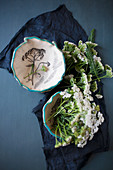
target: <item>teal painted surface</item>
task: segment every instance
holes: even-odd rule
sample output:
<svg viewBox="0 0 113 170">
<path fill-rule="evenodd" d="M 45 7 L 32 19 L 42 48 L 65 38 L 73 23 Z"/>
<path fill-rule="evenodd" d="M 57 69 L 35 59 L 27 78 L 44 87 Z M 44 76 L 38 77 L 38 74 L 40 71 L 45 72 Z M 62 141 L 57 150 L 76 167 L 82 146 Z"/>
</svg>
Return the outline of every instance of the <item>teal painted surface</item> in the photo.
<svg viewBox="0 0 113 170">
<path fill-rule="evenodd" d="M 50 101 L 46 101 L 48 102 L 44 105 L 43 110 L 43 118 L 44 126 L 46 127 L 50 134 L 54 136 L 55 137 L 61 138 L 53 133 L 52 132 L 48 126 L 47 126 L 45 118 L 45 113 L 46 115 L 45 111 L 46 107 L 51 103 L 52 103 L 54 97 L 58 94 L 60 94 L 60 92 L 55 93 L 52 97 L 51 95 L 51 98 L 48 100 Z"/>
<path fill-rule="evenodd" d="M 27 43 L 28 38 L 29 39 L 33 39 L 33 38 L 37 39 L 41 41 L 45 41 L 51 44 L 52 44 L 54 43 L 47 41 L 49 40 L 43 39 L 41 39 L 37 37 L 26 37 L 25 39 L 24 37 L 24 42 L 17 47 L 14 51 L 11 63 L 11 67 L 13 71 L 14 78 L 17 80 L 21 87 L 22 85 L 23 87 L 31 92 L 44 92 L 50 90 L 58 85 L 62 80 L 65 73 L 66 66 L 65 65 L 65 59 L 63 54 L 61 50 L 59 50 L 55 42 L 54 44 L 59 51 L 61 51 L 64 63 L 64 71 L 61 77 L 60 81 L 58 81 L 58 83 L 53 86 L 50 87 L 50 88 L 42 90 L 42 91 L 37 90 L 33 90 L 22 84 L 19 79 L 16 75 L 16 74 L 15 70 L 13 66 L 16 52 L 20 47 L 26 43 Z"/>
<path fill-rule="evenodd" d="M 7 71 L 0 69 L 0 170 L 46 170 L 45 158 L 43 152 L 43 144 L 38 123 L 37 119 L 32 113 L 32 108 L 36 106 L 38 102 L 43 96 L 43 94 L 33 92 L 32 93 L 20 87 L 13 77 Z M 31 0 L 1 0 L 0 3 L 0 51 L 4 48 L 15 34 L 27 20 L 42 13 L 56 9 L 60 4 L 65 3 L 67 7 L 73 14 L 74 18 L 76 18 L 81 25 L 86 31 L 88 35 L 93 28 L 97 29 L 96 30 L 96 41 L 100 46 L 99 50 L 99 54 L 101 57 L 104 64 L 109 63 L 113 68 L 113 47 L 112 43 L 113 39 L 113 0 L 53 0 L 44 1 L 36 0 L 29 1 Z M 92 156 L 82 170 L 113 170 L 113 107 L 113 79 L 109 79 L 103 80 L 104 86 L 104 95 L 106 106 L 106 110 L 109 117 L 109 132 L 111 140 L 110 145 L 110 150 L 107 152 L 98 153 Z"/>
</svg>

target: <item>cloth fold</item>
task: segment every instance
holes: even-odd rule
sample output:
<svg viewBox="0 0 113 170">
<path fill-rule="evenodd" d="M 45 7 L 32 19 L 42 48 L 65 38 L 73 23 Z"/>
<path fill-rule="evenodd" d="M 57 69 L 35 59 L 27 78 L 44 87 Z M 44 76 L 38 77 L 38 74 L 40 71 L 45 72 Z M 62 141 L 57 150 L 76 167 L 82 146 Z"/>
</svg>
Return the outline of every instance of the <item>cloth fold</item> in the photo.
<svg viewBox="0 0 113 170">
<path fill-rule="evenodd" d="M 47 39 L 50 41 L 55 41 L 58 47 L 58 48 L 62 49 L 63 48 L 63 44 L 66 40 L 74 43 L 77 44 L 80 39 L 84 42 L 88 39 L 87 35 L 83 29 L 77 21 L 73 17 L 72 13 L 67 9 L 65 5 L 60 5 L 56 10 L 49 12 L 43 14 L 38 16 L 31 19 L 19 30 L 6 47 L 0 54 L 0 67 L 6 69 L 11 73 L 12 73 L 11 65 L 11 61 L 14 49 L 21 43 L 23 42 L 24 38 L 24 37 L 35 36 L 36 36 L 42 39 Z M 39 123 L 43 141 L 44 145 L 43 149 L 45 156 L 48 170 L 55 170 L 59 169 L 68 170 L 76 170 L 81 168 L 86 162 L 91 154 L 95 152 L 105 151 L 108 150 L 109 146 L 108 129 L 108 117 L 106 114 L 104 99 L 104 98 L 99 101 L 95 101 L 100 104 L 102 113 L 104 114 L 105 120 L 97 134 L 96 133 L 92 141 L 88 142 L 88 144 L 82 149 L 78 148 L 73 144 L 55 149 L 54 147 L 55 141 L 54 136 L 50 135 L 46 128 L 43 126 L 42 113 L 42 108 L 45 103 L 49 98 L 49 97 L 57 91 L 59 91 L 61 86 L 63 86 L 61 82 L 60 85 L 48 92 L 44 93 L 44 96 L 33 110 L 33 113 L 37 116 Z"/>
</svg>

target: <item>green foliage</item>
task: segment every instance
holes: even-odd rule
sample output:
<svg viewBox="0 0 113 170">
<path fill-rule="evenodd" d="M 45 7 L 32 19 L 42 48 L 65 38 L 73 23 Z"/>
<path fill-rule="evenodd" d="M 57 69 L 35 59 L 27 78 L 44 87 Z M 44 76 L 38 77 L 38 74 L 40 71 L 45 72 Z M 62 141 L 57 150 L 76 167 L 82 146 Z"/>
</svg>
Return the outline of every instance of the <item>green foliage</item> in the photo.
<svg viewBox="0 0 113 170">
<path fill-rule="evenodd" d="M 87 75 L 88 82 L 91 82 L 92 80 L 92 75 L 90 74 Z"/>
<path fill-rule="evenodd" d="M 112 68 L 107 64 L 106 63 L 105 68 L 106 73 L 104 77 L 105 78 L 112 78 L 113 76 Z"/>
<path fill-rule="evenodd" d="M 99 105 L 96 105 L 92 96 L 92 92 L 98 99 L 103 97 L 102 96 L 101 94 L 96 94 L 96 93 L 98 89 L 98 81 L 99 81 L 103 78 L 112 78 L 113 76 L 112 68 L 107 64 L 104 66 L 101 61 L 101 58 L 97 56 L 98 54 L 96 50 L 97 44 L 93 42 L 95 42 L 95 31 L 93 28 L 87 42 L 83 43 L 81 39 L 76 46 L 74 43 L 73 43 L 66 41 L 64 42 L 63 53 L 65 57 L 66 65 L 66 73 L 65 77 L 68 76 L 68 77 L 73 73 L 74 77 L 68 79 L 67 86 L 68 88 L 63 91 L 60 93 L 61 97 L 61 102 L 51 117 L 50 115 L 50 119 L 53 118 L 55 123 L 53 128 L 55 128 L 55 135 L 60 134 L 61 139 L 56 139 L 56 143 L 55 147 L 64 146 L 70 143 L 74 143 L 79 147 L 83 147 L 87 142 L 88 138 L 92 139 L 94 134 L 91 135 L 92 131 L 93 123 L 95 124 L 93 121 L 92 126 L 88 125 L 91 116 L 92 121 L 97 119 L 97 123 L 98 122 L 100 121 L 100 125 L 104 120 L 104 119 L 101 114 Z M 88 133 L 89 135 L 90 136 L 86 139 L 86 143 L 82 143 L 82 145 L 81 146 L 81 142 L 85 142 L 83 139 Z M 98 114 L 100 114 L 100 119 L 98 115 Z M 97 128 L 94 133 L 96 133 Z M 98 124 L 97 127 L 99 126 Z"/>
<path fill-rule="evenodd" d="M 98 75 L 99 73 L 98 72 L 98 68 L 97 70 L 96 64 L 93 59 L 92 48 L 93 47 L 89 46 L 88 47 L 86 51 L 86 55 L 88 59 L 89 69 L 90 69 L 89 73 L 96 77 L 98 79 L 99 79 Z"/>
<path fill-rule="evenodd" d="M 95 29 L 92 29 L 92 30 L 89 37 L 88 36 L 88 41 L 95 42 Z"/>
<path fill-rule="evenodd" d="M 73 70 L 74 75 L 77 75 L 78 79 L 77 80 L 78 82 L 81 75 L 83 72 L 91 76 L 87 78 L 89 82 L 94 80 L 98 80 L 99 81 L 103 78 L 112 78 L 113 76 L 112 69 L 109 65 L 105 65 L 105 68 L 101 61 L 101 58 L 99 57 L 97 57 L 97 50 L 96 52 L 95 48 L 97 45 L 98 44 L 94 43 L 95 37 L 95 31 L 94 29 L 92 30 L 87 42 L 83 43 L 81 39 L 78 43 L 78 46 L 73 43 L 66 41 L 65 40 L 64 45 L 63 51 L 66 61 L 66 65 L 67 67 L 66 71 L 66 75 L 70 74 Z"/>
<path fill-rule="evenodd" d="M 95 81 L 91 83 L 91 91 L 93 92 L 97 91 L 98 87 L 97 86 L 97 82 Z"/>
<path fill-rule="evenodd" d="M 100 111 L 100 106 L 98 105 L 94 108 L 98 111 Z"/>
<path fill-rule="evenodd" d="M 113 76 L 113 72 L 110 70 L 106 70 L 106 74 L 105 74 L 104 78 L 112 78 Z"/>
<path fill-rule="evenodd" d="M 87 47 L 85 43 L 84 43 L 80 40 L 78 44 L 78 46 L 81 52 L 85 52 Z"/>
</svg>

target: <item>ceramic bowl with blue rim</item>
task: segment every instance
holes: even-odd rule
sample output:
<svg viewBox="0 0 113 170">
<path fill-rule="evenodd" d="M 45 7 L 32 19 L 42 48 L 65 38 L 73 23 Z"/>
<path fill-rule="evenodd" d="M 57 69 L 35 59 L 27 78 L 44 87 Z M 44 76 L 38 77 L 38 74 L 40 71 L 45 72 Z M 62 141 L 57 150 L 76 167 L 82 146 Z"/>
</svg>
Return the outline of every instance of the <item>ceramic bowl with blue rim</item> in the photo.
<svg viewBox="0 0 113 170">
<path fill-rule="evenodd" d="M 37 37 L 26 37 L 28 38 L 24 38 L 24 42 L 17 47 L 14 51 L 11 64 L 11 67 L 13 71 L 14 76 L 21 86 L 22 86 L 30 91 L 44 92 L 50 90 L 59 84 L 62 79 L 65 72 L 65 60 L 62 51 L 58 49 L 57 45 L 54 43 L 52 43 L 44 39 L 41 39 Z"/>
<path fill-rule="evenodd" d="M 60 96 L 60 92 L 58 92 L 56 93 L 50 97 L 50 98 L 43 107 L 43 111 L 42 109 L 43 115 L 43 122 L 45 127 L 46 127 L 50 134 L 59 138 L 60 138 L 59 134 L 55 135 L 55 129 L 52 128 L 52 126 L 54 122 L 54 117 L 51 116 L 55 113 L 56 108 L 58 107 L 58 103 L 62 102 L 61 101 L 60 98 L 61 100 Z"/>
</svg>

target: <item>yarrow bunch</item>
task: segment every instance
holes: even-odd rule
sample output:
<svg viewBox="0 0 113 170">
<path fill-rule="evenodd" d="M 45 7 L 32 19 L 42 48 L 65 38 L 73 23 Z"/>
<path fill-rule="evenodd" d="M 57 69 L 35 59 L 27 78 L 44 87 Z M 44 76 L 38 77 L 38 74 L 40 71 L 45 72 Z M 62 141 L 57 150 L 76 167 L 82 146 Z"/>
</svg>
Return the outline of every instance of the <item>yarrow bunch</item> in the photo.
<svg viewBox="0 0 113 170">
<path fill-rule="evenodd" d="M 64 45 L 63 52 L 65 57 L 66 63 L 66 74 L 64 78 L 67 86 L 69 87 L 64 90 L 60 92 L 60 102 L 54 112 L 47 121 L 53 119 L 53 123 L 52 128 L 55 132 L 56 137 L 56 142 L 55 146 L 56 148 L 60 146 L 65 146 L 71 143 L 75 143 L 76 146 L 82 148 L 86 145 L 88 141 L 93 139 L 95 133 L 99 130 L 99 126 L 104 122 L 104 117 L 100 110 L 100 106 L 95 103 L 95 97 L 101 100 L 102 96 L 100 93 L 100 89 L 98 89 L 98 84 L 102 78 L 109 78 L 113 77 L 112 68 L 107 64 L 104 66 L 101 61 L 101 58 L 97 56 L 97 52 L 94 48 L 98 45 L 92 41 L 94 41 L 94 30 L 92 30 L 91 34 L 88 41 L 84 43 L 80 40 L 78 46 L 73 43 L 66 41 L 65 40 Z M 75 74 L 69 74 L 73 72 Z"/>
</svg>

